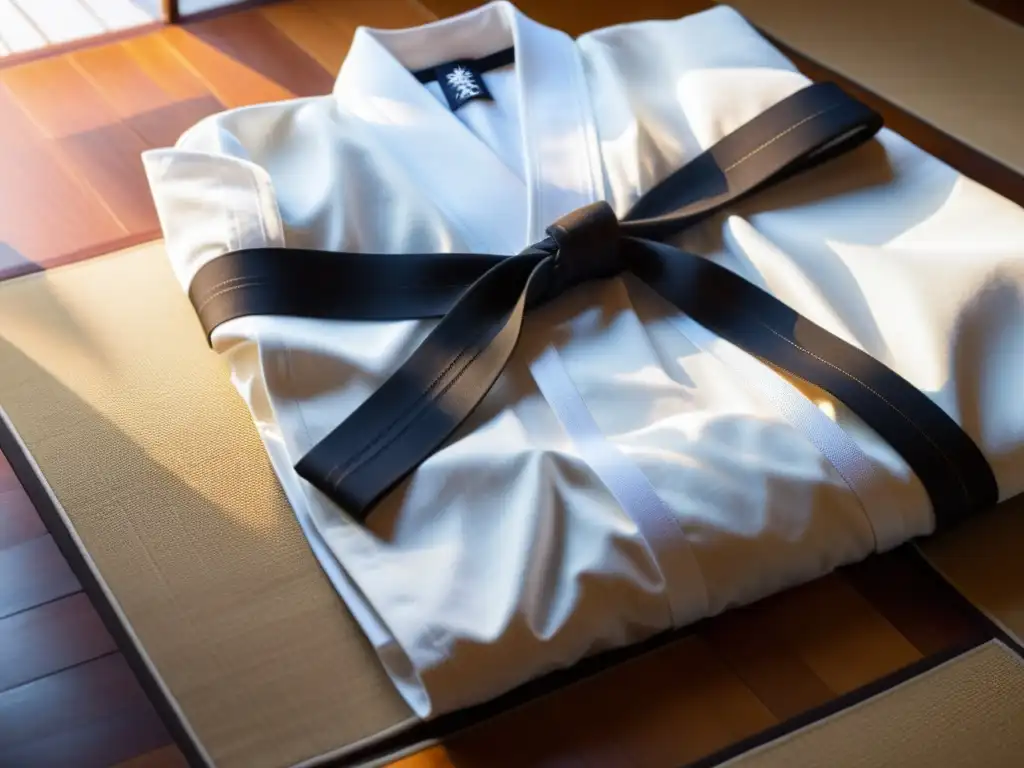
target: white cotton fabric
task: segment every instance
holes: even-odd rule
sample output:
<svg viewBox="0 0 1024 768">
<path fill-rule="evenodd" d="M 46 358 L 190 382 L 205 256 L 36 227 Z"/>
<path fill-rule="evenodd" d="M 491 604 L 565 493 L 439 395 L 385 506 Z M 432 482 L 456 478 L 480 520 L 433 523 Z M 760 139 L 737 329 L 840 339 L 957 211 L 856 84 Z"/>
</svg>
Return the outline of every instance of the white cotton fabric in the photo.
<svg viewBox="0 0 1024 768">
<path fill-rule="evenodd" d="M 829 396 L 809 391 L 815 410 L 788 407 L 801 386 L 737 350 L 686 334 L 686 319 L 637 281 L 627 276 L 580 287 L 528 316 L 520 345 L 503 376 L 467 424 L 380 505 L 364 528 L 295 474 L 293 464 L 371 394 L 417 345 L 433 322 L 353 322 L 274 317 L 238 318 L 219 327 L 213 339 L 251 413 L 311 547 L 413 710 L 424 719 L 493 697 L 542 673 L 769 594 L 934 529 L 933 513 L 919 480 L 887 445 Z M 602 198 L 622 216 L 646 190 L 729 132 L 809 82 L 731 8 L 720 7 L 679 20 L 633 23 L 592 32 L 576 40 L 531 20 L 504 1 L 453 18 L 404 31 L 359 29 L 330 95 L 231 110 L 202 120 L 171 149 L 147 152 L 144 159 L 170 257 L 184 290 L 201 265 L 230 249 L 269 245 L 379 253 L 465 251 L 513 254 L 540 238 L 553 219 Z M 997 474 L 1002 499 L 1024 491 L 1024 211 L 886 130 L 867 146 L 744 202 L 686 234 L 678 244 L 741 273 L 807 317 L 891 367 L 933 399 L 976 440 Z M 475 100 L 452 114 L 436 84 L 422 86 L 408 71 L 459 58 L 482 56 L 515 45 L 516 65 L 482 75 L 495 101 Z M 683 533 L 651 544 L 602 479 L 618 474 L 593 467 L 597 455 L 616 455 L 644 477 Z M 593 424 L 608 445 L 588 447 L 540 393 L 537 361 L 552 352 Z M 856 482 L 843 478 L 842 456 L 852 456 Z"/>
</svg>

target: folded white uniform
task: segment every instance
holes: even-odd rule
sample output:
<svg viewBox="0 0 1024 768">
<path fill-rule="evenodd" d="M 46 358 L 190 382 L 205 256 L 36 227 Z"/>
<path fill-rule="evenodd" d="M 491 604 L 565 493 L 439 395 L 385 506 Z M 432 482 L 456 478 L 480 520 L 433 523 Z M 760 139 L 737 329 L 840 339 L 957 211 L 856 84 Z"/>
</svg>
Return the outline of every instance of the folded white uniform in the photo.
<svg viewBox="0 0 1024 768">
<path fill-rule="evenodd" d="M 418 344 L 434 321 L 359 322 L 252 316 L 228 321 L 212 337 L 248 404 L 291 504 L 321 564 L 373 644 L 393 681 L 416 713 L 426 718 L 493 697 L 546 671 L 764 596 L 934 529 L 931 506 L 920 482 L 891 448 L 832 398 L 812 391 L 808 400 L 770 368 L 702 331 L 629 275 L 581 286 L 528 316 L 519 349 L 473 418 L 360 525 L 298 476 L 292 466 L 373 392 Z M 680 20 L 626 24 L 571 39 L 498 1 L 458 17 L 401 32 L 359 29 L 331 95 L 227 111 L 200 122 L 171 149 L 147 152 L 145 163 L 174 269 L 185 290 L 200 266 L 229 250 L 272 245 L 378 253 L 449 251 L 514 254 L 542 237 L 550 222 L 588 203 L 606 199 L 621 217 L 645 191 L 722 137 L 809 82 L 738 14 L 724 6 Z M 996 473 L 1002 499 L 1024 491 L 1024 211 L 884 129 L 873 142 L 701 223 L 678 244 L 737 271 L 824 328 L 888 365 L 941 406 L 978 444 Z M 676 520 L 682 535 L 651 548 L 593 460 L 599 453 L 640 476 Z M 473 100 L 453 112 L 437 83 L 422 84 L 410 72 L 446 61 L 487 56 L 514 45 L 515 63 L 481 75 L 491 98 Z M 832 429 L 860 448 L 862 471 L 851 485 L 811 434 Z M 550 400 L 567 378 L 594 420 L 583 441 Z"/>
</svg>

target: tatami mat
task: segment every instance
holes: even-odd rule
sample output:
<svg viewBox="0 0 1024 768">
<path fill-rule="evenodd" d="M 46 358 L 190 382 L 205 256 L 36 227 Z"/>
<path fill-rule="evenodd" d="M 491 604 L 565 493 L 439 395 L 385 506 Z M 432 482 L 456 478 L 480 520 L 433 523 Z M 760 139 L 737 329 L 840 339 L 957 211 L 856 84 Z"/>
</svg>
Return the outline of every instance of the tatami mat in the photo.
<svg viewBox="0 0 1024 768">
<path fill-rule="evenodd" d="M 1021 768 L 1024 753 L 1024 660 L 995 640 L 855 706 L 724 763 L 731 768 L 817 768 L 821 767 L 874 768 L 885 766 L 904 768 Z"/>
<path fill-rule="evenodd" d="M 763 30 L 811 59 L 848 78 L 1018 172 L 1024 173 L 1024 97 L 1024 28 L 968 0 L 752 0 L 726 0 Z"/>
<path fill-rule="evenodd" d="M 220 360 L 206 345 L 192 308 L 174 279 L 160 243 L 0 284 L 0 404 L 45 478 L 104 583 L 115 586 L 112 596 L 209 757 L 219 766 L 249 768 L 290 765 L 391 729 L 411 717 L 368 645 L 319 568 L 278 485 L 248 413 Z"/>
</svg>

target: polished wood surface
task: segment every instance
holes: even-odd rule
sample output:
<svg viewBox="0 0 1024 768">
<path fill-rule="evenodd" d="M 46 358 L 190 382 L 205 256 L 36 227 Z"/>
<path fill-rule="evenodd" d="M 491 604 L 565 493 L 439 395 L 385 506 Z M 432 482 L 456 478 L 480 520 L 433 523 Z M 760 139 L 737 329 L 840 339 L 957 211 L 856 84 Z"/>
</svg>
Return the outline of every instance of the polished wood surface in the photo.
<svg viewBox="0 0 1024 768">
<path fill-rule="evenodd" d="M 166 746 L 170 738 L 120 654 L 108 653 L 90 660 L 8 690 L 0 691 L 0 765 L 22 768 L 69 766 L 85 768 L 103 768 Z"/>
<path fill-rule="evenodd" d="M 357 25 L 408 27 L 475 5 L 461 0 L 291 0 L 0 69 L 0 279 L 59 265 L 159 236 L 139 156 L 144 149 L 169 145 L 192 123 L 223 108 L 327 92 Z M 700 625 L 692 635 L 641 658 L 526 705 L 397 763 L 405 768 L 552 765 L 681 765 L 827 702 L 913 662 L 982 636 L 986 630 L 904 550 L 868 562 Z M 0 766 L 101 766 L 120 764 L 138 768 L 180 768 L 184 763 L 7 464 L 0 458 Z M 578 33 L 594 27 L 647 17 L 676 17 L 707 6 L 700 0 L 635 0 L 631 3 L 588 0 L 520 0 L 518 5 L 537 20 Z M 882 112 L 890 125 L 959 169 L 1023 202 L 1023 180 L 922 122 L 847 84 Z M 814 78 L 829 74 L 808 61 L 796 60 Z"/>
</svg>

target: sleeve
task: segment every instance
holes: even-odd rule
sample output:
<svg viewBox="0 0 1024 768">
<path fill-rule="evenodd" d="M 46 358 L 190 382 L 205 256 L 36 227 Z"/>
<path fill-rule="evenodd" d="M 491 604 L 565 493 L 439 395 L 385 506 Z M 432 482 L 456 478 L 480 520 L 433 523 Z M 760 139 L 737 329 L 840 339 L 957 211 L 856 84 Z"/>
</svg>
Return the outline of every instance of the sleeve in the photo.
<svg viewBox="0 0 1024 768">
<path fill-rule="evenodd" d="M 246 247 L 284 246 L 284 233 L 273 184 L 266 170 L 250 160 L 246 149 L 225 123 L 230 119 L 230 112 L 203 120 L 183 135 L 174 148 L 150 150 L 142 154 L 142 159 L 165 241 L 166 249 L 176 276 L 186 291 L 197 271 L 206 263 L 228 251 Z"/>
</svg>

